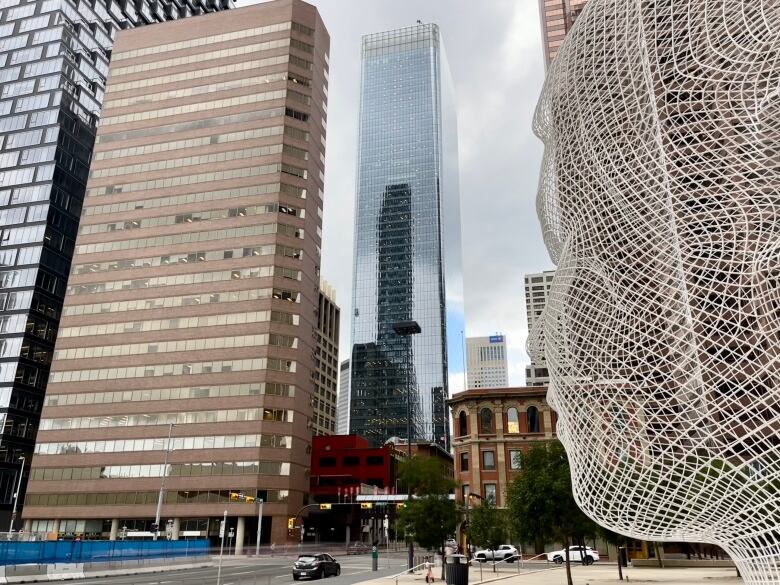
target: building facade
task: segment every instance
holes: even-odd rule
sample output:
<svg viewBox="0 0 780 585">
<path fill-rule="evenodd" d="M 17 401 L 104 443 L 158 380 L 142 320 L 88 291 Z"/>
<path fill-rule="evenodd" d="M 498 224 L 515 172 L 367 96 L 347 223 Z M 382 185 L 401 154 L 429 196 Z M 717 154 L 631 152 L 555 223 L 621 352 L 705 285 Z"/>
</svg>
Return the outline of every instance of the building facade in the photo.
<svg viewBox="0 0 780 585">
<path fill-rule="evenodd" d="M 529 333 L 541 323 L 542 314 L 547 302 L 555 273 L 554 269 L 549 271 L 525 275 L 525 297 L 527 321 Z M 544 353 L 531 351 L 530 356 L 530 364 L 525 368 L 526 386 L 547 386 L 549 382 L 549 373 Z"/>
<path fill-rule="evenodd" d="M 0 523 L 5 526 L 20 465 L 20 457 L 24 457 L 29 468 L 61 313 L 97 125 L 100 115 L 113 39 L 118 30 L 232 7 L 232 0 L 209 2 L 204 0 L 120 2 L 77 2 L 69 0 L 17 1 L 0 3 L 0 418 Z"/>
<path fill-rule="evenodd" d="M 452 85 L 438 25 L 419 24 L 407 28 L 368 35 L 362 38 L 362 74 L 356 211 L 352 330 L 350 432 L 364 436 L 376 447 L 392 436 L 433 441 L 449 446 L 449 429 L 445 403 L 448 393 L 448 365 L 463 363 L 459 335 L 463 328 L 463 309 L 456 124 Z M 393 325 L 416 320 L 422 332 L 415 335 L 398 335 Z"/>
<path fill-rule="evenodd" d="M 312 431 L 314 435 L 327 435 L 336 433 L 337 421 L 337 389 L 339 378 L 338 362 L 340 319 L 340 309 L 336 304 L 336 298 L 335 289 L 322 280 L 320 286 L 318 310 L 318 324 L 317 331 L 318 339 L 314 374 L 315 394 L 313 398 Z"/>
<path fill-rule="evenodd" d="M 545 66 L 548 67 L 559 51 L 566 34 L 571 28 L 589 0 L 539 0 L 542 35 L 542 40 Z"/>
<path fill-rule="evenodd" d="M 182 20 L 123 32 L 118 35 L 49 385 L 35 451 L 24 514 L 26 531 L 54 533 L 80 533 L 115 538 L 120 528 L 150 532 L 162 481 L 166 482 L 161 517 L 175 539 L 181 531 L 213 538 L 226 508 L 240 547 L 257 529 L 257 508 L 244 502 L 230 502 L 230 491 L 264 500 L 263 536 L 270 541 L 284 542 L 289 512 L 300 508 L 307 496 L 318 300 L 326 87 L 329 37 L 315 8 L 298 0 L 277 0 L 203 17 L 195 25 Z"/>
<path fill-rule="evenodd" d="M 552 440 L 556 437 L 556 415 L 546 402 L 546 388 L 518 387 L 511 388 L 471 389 L 454 395 L 449 401 L 452 418 L 455 479 L 460 483 L 455 499 L 462 505 L 468 500 L 468 495 L 490 500 L 498 507 L 506 507 L 506 488 L 522 467 L 522 453 L 535 444 Z"/>
<path fill-rule="evenodd" d="M 348 434 L 349 430 L 350 391 L 350 360 L 348 359 L 341 362 L 339 372 L 339 385 L 337 401 L 337 435 L 343 435 Z"/>
<path fill-rule="evenodd" d="M 496 388 L 508 386 L 508 366 L 505 337 L 499 334 L 485 337 L 470 337 L 466 339 L 467 369 L 467 389 L 476 388 Z"/>
</svg>

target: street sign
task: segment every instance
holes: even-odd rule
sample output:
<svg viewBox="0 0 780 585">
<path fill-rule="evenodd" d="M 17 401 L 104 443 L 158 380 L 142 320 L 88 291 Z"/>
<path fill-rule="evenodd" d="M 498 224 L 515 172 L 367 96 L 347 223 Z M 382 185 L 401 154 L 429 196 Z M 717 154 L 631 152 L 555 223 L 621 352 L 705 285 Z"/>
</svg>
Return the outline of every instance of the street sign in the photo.
<svg viewBox="0 0 780 585">
<path fill-rule="evenodd" d="M 372 509 L 373 505 L 372 503 L 367 503 L 363 502 L 365 503 L 361 503 L 361 509 Z"/>
<path fill-rule="evenodd" d="M 223 519 L 220 523 L 220 527 L 219 536 L 220 539 L 224 538 L 225 534 L 225 522 Z"/>
<path fill-rule="evenodd" d="M 320 510 L 331 510 L 332 508 L 331 504 L 327 503 L 323 503 L 325 504 L 320 504 Z"/>
</svg>

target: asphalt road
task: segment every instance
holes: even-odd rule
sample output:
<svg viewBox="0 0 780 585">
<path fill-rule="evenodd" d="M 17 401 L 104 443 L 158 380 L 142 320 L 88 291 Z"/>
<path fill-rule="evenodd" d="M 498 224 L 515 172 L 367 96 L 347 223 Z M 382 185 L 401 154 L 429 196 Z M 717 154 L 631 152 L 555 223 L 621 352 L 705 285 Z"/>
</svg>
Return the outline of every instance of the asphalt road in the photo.
<svg viewBox="0 0 780 585">
<path fill-rule="evenodd" d="M 292 578 L 292 565 L 294 558 L 263 558 L 259 559 L 227 558 L 223 560 L 220 585 L 286 585 L 294 583 L 301 585 L 305 584 L 306 580 L 294 582 Z M 217 567 L 210 568 L 188 569 L 146 574 L 130 575 L 69 581 L 67 582 L 95 585 L 204 585 L 217 584 Z M 341 564 L 341 576 L 324 578 L 321 585 L 349 585 L 375 578 L 392 575 L 403 571 L 405 564 L 405 557 L 398 555 L 380 558 L 380 569 L 376 572 L 371 571 L 371 555 L 341 556 L 334 556 Z M 215 558 L 215 564 L 219 561 Z"/>
</svg>

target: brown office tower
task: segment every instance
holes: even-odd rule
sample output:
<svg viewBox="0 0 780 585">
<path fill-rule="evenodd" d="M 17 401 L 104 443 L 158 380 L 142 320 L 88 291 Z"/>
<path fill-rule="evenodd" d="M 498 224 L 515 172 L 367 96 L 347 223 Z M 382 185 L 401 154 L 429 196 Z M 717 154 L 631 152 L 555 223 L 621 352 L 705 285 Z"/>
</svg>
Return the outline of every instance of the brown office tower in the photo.
<svg viewBox="0 0 780 585">
<path fill-rule="evenodd" d="M 225 509 L 240 546 L 256 542 L 259 501 L 263 500 L 262 541 L 283 543 L 288 537 L 287 521 L 304 503 L 308 486 L 312 376 L 316 344 L 329 36 L 315 8 L 298 0 L 277 0 L 232 11 L 121 32 L 117 38 L 78 239 L 24 508 L 25 530 L 115 538 L 149 535 L 159 513 L 162 535 L 215 537 Z M 164 482 L 161 512 L 157 500 Z"/>
<path fill-rule="evenodd" d="M 338 364 L 340 317 L 340 309 L 337 305 L 335 291 L 327 282 L 323 281 L 320 284 L 318 319 L 318 340 L 315 363 L 316 367 L 314 375 L 316 394 L 313 398 L 312 430 L 314 435 L 329 435 L 336 434 L 336 406 L 338 379 L 339 375 Z"/>
<path fill-rule="evenodd" d="M 566 35 L 573 25 L 576 19 L 585 7 L 587 0 L 539 0 L 542 29 L 544 58 L 546 68 L 555 57 Z"/>
</svg>

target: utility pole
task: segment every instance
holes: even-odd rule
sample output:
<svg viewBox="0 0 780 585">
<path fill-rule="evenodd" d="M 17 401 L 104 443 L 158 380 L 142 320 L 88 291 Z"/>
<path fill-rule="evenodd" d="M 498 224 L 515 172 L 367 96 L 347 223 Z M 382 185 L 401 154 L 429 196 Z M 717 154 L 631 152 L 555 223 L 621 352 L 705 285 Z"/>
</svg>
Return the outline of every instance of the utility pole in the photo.
<svg viewBox="0 0 780 585">
<path fill-rule="evenodd" d="M 13 506 L 9 529 L 9 539 L 13 529 L 14 524 L 17 514 L 17 507 L 22 480 L 25 462 L 25 456 L 20 456 L 21 465 L 19 473 L 19 476 L 15 492 L 13 498 L 14 501 Z"/>
<path fill-rule="evenodd" d="M 164 464 L 162 470 L 160 483 L 160 487 L 157 504 L 153 536 L 154 541 L 158 540 L 162 504 L 164 496 L 164 485 L 167 472 L 168 458 L 170 449 L 172 430 L 175 425 L 174 423 L 169 423 L 169 431 L 167 440 L 164 460 Z"/>
</svg>

